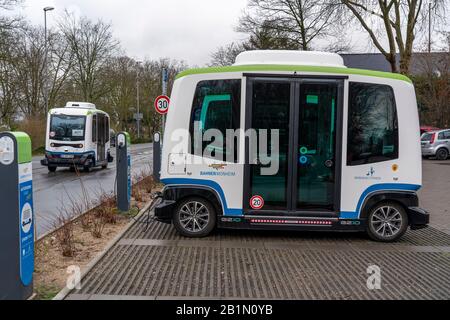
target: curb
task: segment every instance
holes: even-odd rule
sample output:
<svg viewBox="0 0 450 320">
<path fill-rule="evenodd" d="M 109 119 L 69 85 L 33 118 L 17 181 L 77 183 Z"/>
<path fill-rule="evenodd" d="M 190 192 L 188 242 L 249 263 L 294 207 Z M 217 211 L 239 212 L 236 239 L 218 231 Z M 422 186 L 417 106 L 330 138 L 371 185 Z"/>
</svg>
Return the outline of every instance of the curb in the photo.
<svg viewBox="0 0 450 320">
<path fill-rule="evenodd" d="M 80 282 L 84 279 L 89 272 L 97 265 L 113 246 L 117 244 L 126 232 L 136 223 L 137 223 L 139 218 L 151 207 L 152 201 L 150 201 L 139 213 L 136 217 L 134 217 L 133 221 L 130 221 L 128 225 L 117 235 L 111 241 L 102 252 L 97 255 L 86 267 L 86 269 L 82 272 Z M 66 285 L 52 300 L 64 300 L 74 289 L 68 289 Z"/>
</svg>

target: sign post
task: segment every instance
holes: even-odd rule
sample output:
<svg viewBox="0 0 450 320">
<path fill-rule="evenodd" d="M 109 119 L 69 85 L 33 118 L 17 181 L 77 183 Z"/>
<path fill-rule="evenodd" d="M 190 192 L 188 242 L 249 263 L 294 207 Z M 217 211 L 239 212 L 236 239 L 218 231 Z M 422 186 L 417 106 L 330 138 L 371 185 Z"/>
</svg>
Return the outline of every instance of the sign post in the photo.
<svg viewBox="0 0 450 320">
<path fill-rule="evenodd" d="M 168 70 L 165 68 L 163 68 L 162 73 L 162 96 L 163 96 L 167 97 L 168 93 L 168 85 L 169 77 Z M 167 112 L 166 110 L 163 114 L 161 128 L 161 134 L 164 134 L 164 130 L 166 121 L 166 116 L 168 109 L 168 104 L 167 107 Z M 170 104 L 170 100 L 169 98 L 169 102 Z"/>
<path fill-rule="evenodd" d="M 131 196 L 131 153 L 130 155 L 131 142 L 130 135 L 126 132 L 121 132 L 117 134 L 116 153 L 116 158 L 117 164 L 116 168 L 117 172 L 117 207 L 119 211 L 123 212 L 127 212 L 130 210 Z"/>
<path fill-rule="evenodd" d="M 1 205 L 0 216 L 0 300 L 24 300 L 30 298 L 33 292 L 34 252 L 34 219 L 33 204 L 32 171 L 31 140 L 27 134 L 20 132 L 2 132 L 0 136 L 0 201 Z"/>
</svg>

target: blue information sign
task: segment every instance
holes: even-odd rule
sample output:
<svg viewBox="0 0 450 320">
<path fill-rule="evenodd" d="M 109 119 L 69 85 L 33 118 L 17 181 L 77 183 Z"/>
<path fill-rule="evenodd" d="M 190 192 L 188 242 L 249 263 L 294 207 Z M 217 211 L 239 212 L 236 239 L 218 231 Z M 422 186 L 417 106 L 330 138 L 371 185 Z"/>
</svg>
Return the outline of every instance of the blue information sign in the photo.
<svg viewBox="0 0 450 320">
<path fill-rule="evenodd" d="M 20 224 L 19 228 L 20 236 L 20 277 L 24 286 L 29 286 L 32 281 L 34 269 L 34 224 L 33 201 L 32 174 L 32 163 L 19 164 L 19 204 Z"/>
<path fill-rule="evenodd" d="M 128 182 L 127 180 L 128 188 L 128 203 L 132 202 L 131 201 L 132 192 L 132 188 L 131 169 L 131 157 L 130 150 L 131 146 L 127 146 L 127 163 L 128 169 L 127 167 L 128 177 Z"/>
</svg>

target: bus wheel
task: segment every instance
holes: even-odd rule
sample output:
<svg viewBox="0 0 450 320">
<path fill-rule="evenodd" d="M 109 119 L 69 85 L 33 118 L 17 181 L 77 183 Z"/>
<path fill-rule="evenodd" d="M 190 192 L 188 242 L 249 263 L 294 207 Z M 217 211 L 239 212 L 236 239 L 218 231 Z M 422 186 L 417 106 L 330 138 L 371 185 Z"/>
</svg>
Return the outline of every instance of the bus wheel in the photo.
<svg viewBox="0 0 450 320">
<path fill-rule="evenodd" d="M 83 168 L 85 173 L 89 173 L 91 171 L 91 167 L 89 166 L 84 166 L 84 168 Z"/>
<path fill-rule="evenodd" d="M 408 226 L 408 217 L 403 207 L 396 203 L 384 202 L 379 204 L 372 209 L 368 217 L 368 221 L 367 232 L 371 239 L 382 242 L 392 242 L 402 237 L 407 230 Z"/>
<path fill-rule="evenodd" d="M 57 168 L 57 167 L 52 166 L 48 166 L 48 171 L 52 173 L 56 172 Z"/>
<path fill-rule="evenodd" d="M 441 160 L 446 160 L 448 158 L 449 154 L 449 152 L 444 148 L 439 149 L 436 153 L 436 157 L 437 159 L 443 161 Z"/>
<path fill-rule="evenodd" d="M 180 202 L 174 213 L 173 222 L 174 226 L 180 234 L 187 237 L 198 238 L 207 236 L 214 230 L 216 223 L 216 213 L 212 204 L 207 200 L 200 198 L 190 198 Z"/>
<path fill-rule="evenodd" d="M 102 165 L 102 169 L 107 169 L 108 168 L 108 164 L 104 164 L 106 165 Z"/>
</svg>

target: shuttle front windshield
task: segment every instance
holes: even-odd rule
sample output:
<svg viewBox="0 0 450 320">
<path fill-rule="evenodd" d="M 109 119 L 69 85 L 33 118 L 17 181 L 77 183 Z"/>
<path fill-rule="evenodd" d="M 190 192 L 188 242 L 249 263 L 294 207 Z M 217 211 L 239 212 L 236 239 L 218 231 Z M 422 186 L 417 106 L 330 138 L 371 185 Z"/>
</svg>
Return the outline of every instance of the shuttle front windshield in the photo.
<svg viewBox="0 0 450 320">
<path fill-rule="evenodd" d="M 56 115 L 52 115 L 51 118 L 49 138 L 53 140 L 62 141 L 83 141 L 85 138 L 85 130 L 86 116 Z"/>
</svg>

